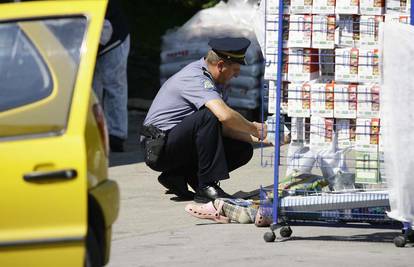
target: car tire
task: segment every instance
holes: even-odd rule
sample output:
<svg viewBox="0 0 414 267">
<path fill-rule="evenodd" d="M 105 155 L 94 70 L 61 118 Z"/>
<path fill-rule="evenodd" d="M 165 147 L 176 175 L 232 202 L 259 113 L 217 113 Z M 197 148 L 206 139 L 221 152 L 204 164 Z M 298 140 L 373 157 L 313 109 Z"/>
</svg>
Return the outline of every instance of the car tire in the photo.
<svg viewBox="0 0 414 267">
<path fill-rule="evenodd" d="M 92 228 L 88 226 L 88 231 L 86 243 L 86 252 L 85 263 L 85 267 L 99 267 L 103 266 L 102 263 L 102 257 L 98 241 L 97 240 L 96 236 Z"/>
</svg>

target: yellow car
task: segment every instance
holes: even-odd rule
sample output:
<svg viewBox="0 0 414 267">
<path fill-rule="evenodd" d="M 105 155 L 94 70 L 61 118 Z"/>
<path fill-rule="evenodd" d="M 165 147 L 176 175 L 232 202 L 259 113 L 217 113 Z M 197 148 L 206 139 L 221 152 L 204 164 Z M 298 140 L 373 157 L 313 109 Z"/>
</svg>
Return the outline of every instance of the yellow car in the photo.
<svg viewBox="0 0 414 267">
<path fill-rule="evenodd" d="M 25 266 L 59 267 L 64 266 L 102 266 L 108 262 L 111 239 L 111 227 L 118 215 L 119 205 L 119 191 L 116 183 L 108 179 L 108 142 L 104 115 L 91 88 L 98 45 L 107 2 L 99 0 L 78 1 L 43 1 L 0 4 L 0 267 Z"/>
</svg>

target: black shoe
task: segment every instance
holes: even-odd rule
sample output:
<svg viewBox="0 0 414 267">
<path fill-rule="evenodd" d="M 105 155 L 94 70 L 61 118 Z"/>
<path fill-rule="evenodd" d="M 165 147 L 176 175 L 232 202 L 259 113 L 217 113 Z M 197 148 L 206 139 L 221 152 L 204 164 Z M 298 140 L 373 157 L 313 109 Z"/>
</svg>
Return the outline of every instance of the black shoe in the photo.
<svg viewBox="0 0 414 267">
<path fill-rule="evenodd" d="M 118 136 L 109 135 L 109 140 L 110 148 L 111 152 L 124 152 L 124 139 L 117 137 Z"/>
<path fill-rule="evenodd" d="M 211 201 L 213 201 L 218 198 L 233 198 L 233 197 L 225 192 L 220 188 L 218 184 L 214 184 L 201 188 L 199 188 L 196 192 L 195 196 L 194 197 L 194 201 L 198 203 L 207 203 Z"/>
<path fill-rule="evenodd" d="M 194 193 L 188 190 L 187 183 L 184 177 L 178 176 L 170 176 L 163 174 L 161 174 L 158 178 L 158 182 L 162 185 L 167 189 L 168 189 L 167 193 L 171 193 L 175 195 L 183 200 L 193 200 L 194 198 Z"/>
</svg>

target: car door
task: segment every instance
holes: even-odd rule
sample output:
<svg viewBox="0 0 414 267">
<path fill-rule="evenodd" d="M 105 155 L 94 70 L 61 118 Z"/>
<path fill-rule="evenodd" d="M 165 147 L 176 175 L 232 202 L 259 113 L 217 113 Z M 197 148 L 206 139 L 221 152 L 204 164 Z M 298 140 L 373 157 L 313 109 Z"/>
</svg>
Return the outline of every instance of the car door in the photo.
<svg viewBox="0 0 414 267">
<path fill-rule="evenodd" d="M 85 254 L 84 242 L 87 230 L 87 185 L 86 150 L 84 136 L 93 74 L 98 44 L 106 7 L 106 1 L 83 0 L 85 1 L 43 1 L 0 4 L 0 266 L 83 266 Z"/>
</svg>

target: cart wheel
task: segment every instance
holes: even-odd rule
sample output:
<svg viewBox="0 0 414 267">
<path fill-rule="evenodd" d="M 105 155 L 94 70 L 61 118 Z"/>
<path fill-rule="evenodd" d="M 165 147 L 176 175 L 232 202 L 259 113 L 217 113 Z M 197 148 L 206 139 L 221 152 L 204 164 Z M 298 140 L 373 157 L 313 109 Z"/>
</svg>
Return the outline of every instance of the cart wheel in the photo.
<svg viewBox="0 0 414 267">
<path fill-rule="evenodd" d="M 396 247 L 404 247 L 406 243 L 406 240 L 404 236 L 398 236 L 394 238 L 394 243 Z"/>
<path fill-rule="evenodd" d="M 285 238 L 287 238 L 291 236 L 293 231 L 292 230 L 290 226 L 285 226 L 281 228 L 280 231 L 280 235 Z"/>
<path fill-rule="evenodd" d="M 274 242 L 276 238 L 276 236 L 274 232 L 273 231 L 271 232 L 266 232 L 263 237 L 266 242 Z"/>
</svg>

